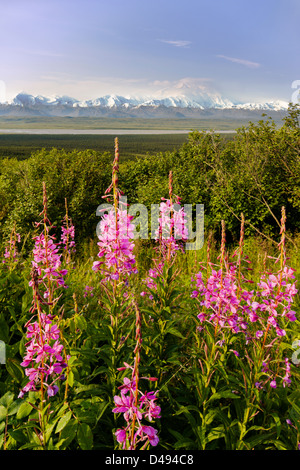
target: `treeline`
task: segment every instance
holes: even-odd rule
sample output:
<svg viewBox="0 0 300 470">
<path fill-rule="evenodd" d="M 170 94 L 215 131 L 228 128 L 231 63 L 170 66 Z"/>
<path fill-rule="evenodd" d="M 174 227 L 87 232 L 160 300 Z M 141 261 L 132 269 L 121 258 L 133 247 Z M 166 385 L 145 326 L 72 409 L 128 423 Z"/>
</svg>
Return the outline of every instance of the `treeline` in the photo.
<svg viewBox="0 0 300 470">
<path fill-rule="evenodd" d="M 119 186 L 127 196 L 129 204 L 138 202 L 149 206 L 168 196 L 168 174 L 173 170 L 173 192 L 181 197 L 182 204 L 204 204 L 206 233 L 219 231 L 221 219 L 225 219 L 228 235 L 234 240 L 239 238 L 241 212 L 244 214 L 246 235 L 258 233 L 271 239 L 277 236 L 280 225 L 281 206 L 285 206 L 287 215 L 287 232 L 292 235 L 300 230 L 299 208 L 300 204 L 300 163 L 299 152 L 300 146 L 299 107 L 291 105 L 280 128 L 271 118 L 264 117 L 257 123 L 238 129 L 234 138 L 229 140 L 213 133 L 191 132 L 187 141 L 176 151 L 160 153 L 120 163 Z M 41 211 L 42 201 L 42 181 L 46 183 L 48 198 L 49 218 L 54 225 L 60 226 L 65 213 L 65 198 L 68 205 L 68 210 L 76 229 L 77 242 L 96 237 L 97 222 L 96 209 L 103 201 L 102 197 L 111 180 L 112 153 L 89 150 L 67 150 L 54 148 L 50 150 L 43 149 L 34 153 L 27 160 L 7 159 L 1 160 L 0 177 L 0 240 L 7 238 L 13 227 L 24 237 L 34 229 L 34 222 Z M 122 156 L 122 136 L 119 141 Z"/>
<path fill-rule="evenodd" d="M 100 152 L 111 152 L 113 144 L 113 136 L 107 134 L 103 135 L 83 134 L 74 135 L 64 134 L 41 134 L 36 135 L 32 134 L 0 134 L 0 159 L 6 158 L 15 158 L 19 160 L 27 159 L 35 152 L 42 149 L 51 150 L 52 148 L 63 149 L 68 151 L 77 150 L 84 150 L 88 149 Z M 155 154 L 158 152 L 173 151 L 179 149 L 187 139 L 187 134 L 166 134 L 153 135 L 137 134 L 135 135 L 125 134 L 121 136 L 122 144 L 122 153 L 121 157 L 122 161 L 149 154 Z M 225 136 L 230 138 L 231 134 Z"/>
</svg>

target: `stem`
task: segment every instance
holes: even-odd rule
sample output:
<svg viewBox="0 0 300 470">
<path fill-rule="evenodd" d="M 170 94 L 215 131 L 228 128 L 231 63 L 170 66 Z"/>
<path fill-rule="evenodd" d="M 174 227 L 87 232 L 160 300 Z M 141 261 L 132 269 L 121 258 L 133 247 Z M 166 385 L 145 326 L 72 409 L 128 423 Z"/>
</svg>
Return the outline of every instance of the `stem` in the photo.
<svg viewBox="0 0 300 470">
<path fill-rule="evenodd" d="M 135 378 L 135 410 L 138 406 L 138 397 L 139 375 L 140 352 L 142 340 L 141 327 L 141 315 L 137 304 L 134 299 L 134 305 L 136 313 L 136 344 L 134 352 L 135 356 L 134 367 L 132 377 Z M 136 413 L 134 413 L 132 424 L 131 435 L 131 447 L 133 450 L 134 442 L 134 436 L 136 417 Z"/>
<path fill-rule="evenodd" d="M 39 328 L 40 340 L 42 348 L 44 348 L 43 329 L 42 325 L 41 310 L 37 288 L 38 288 L 37 281 L 37 277 L 34 271 L 32 276 L 33 280 L 33 296 L 34 302 L 37 312 Z M 41 370 L 41 389 L 40 387 L 41 396 L 39 414 L 41 428 L 43 439 L 42 438 L 43 446 L 45 443 L 45 426 L 43 413 L 44 393 L 44 382 L 43 384 L 44 374 L 43 370 L 44 368 L 44 358 L 42 355 Z"/>
<path fill-rule="evenodd" d="M 245 222 L 244 215 L 242 212 L 241 217 L 241 224 L 240 237 L 239 246 L 238 265 L 238 286 L 237 297 L 239 297 L 241 289 L 241 258 L 243 253 L 244 233 L 244 224 Z"/>
<path fill-rule="evenodd" d="M 47 195 L 45 182 L 43 182 L 43 216 L 44 232 L 45 244 L 46 266 L 47 270 L 49 266 L 48 257 L 48 231 L 49 231 L 47 223 L 50 221 L 48 221 L 47 212 Z M 49 272 L 47 272 L 48 287 L 49 295 L 49 308 L 51 314 L 52 308 L 52 297 L 51 278 Z"/>
<path fill-rule="evenodd" d="M 118 225 L 118 205 L 119 201 L 118 184 L 119 159 L 119 146 L 118 139 L 116 136 L 115 141 L 115 158 L 113 164 L 112 175 L 113 197 L 114 201 L 115 219 L 116 240 L 119 242 Z M 114 283 L 114 297 L 116 294 L 117 285 L 117 281 L 115 278 Z M 115 273 L 117 273 L 117 265 L 115 268 Z"/>
<path fill-rule="evenodd" d="M 69 244 L 69 222 L 68 213 L 67 198 L 65 198 L 65 205 L 66 213 L 65 218 L 66 222 L 67 236 L 66 246 L 65 248 L 66 252 L 65 256 L 65 260 L 67 264 L 70 262 Z"/>
<path fill-rule="evenodd" d="M 222 230 L 221 249 L 221 272 L 220 289 L 224 288 L 223 287 L 223 266 L 225 255 L 225 240 L 226 242 L 225 233 L 225 223 L 223 219 L 221 222 L 222 226 Z M 215 327 L 215 336 L 216 336 L 218 328 L 219 322 L 219 317 L 221 310 L 221 302 L 219 302 L 219 306 L 217 320 Z"/>
<path fill-rule="evenodd" d="M 172 200 L 173 196 L 173 175 L 172 171 L 170 171 L 169 176 L 169 191 L 170 209 L 171 207 L 170 216 L 170 240 L 168 248 L 167 262 L 169 263 L 170 262 L 171 252 L 172 238 L 174 234 L 174 230 L 173 225 L 174 221 L 173 220 L 174 215 L 173 212 L 173 204 Z"/>
</svg>

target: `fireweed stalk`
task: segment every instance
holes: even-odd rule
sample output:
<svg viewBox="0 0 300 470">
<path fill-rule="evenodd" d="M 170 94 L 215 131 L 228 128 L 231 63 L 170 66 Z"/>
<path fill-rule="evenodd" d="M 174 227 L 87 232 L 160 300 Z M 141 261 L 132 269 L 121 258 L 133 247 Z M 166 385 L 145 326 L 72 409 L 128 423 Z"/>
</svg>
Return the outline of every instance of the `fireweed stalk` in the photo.
<svg viewBox="0 0 300 470">
<path fill-rule="evenodd" d="M 64 361 L 61 355 L 63 348 L 59 341 L 60 333 L 58 326 L 54 322 L 53 312 L 60 296 L 56 291 L 62 287 L 66 287 L 63 277 L 67 272 L 67 270 L 61 270 L 61 257 L 58 245 L 54 241 L 54 237 L 49 235 L 49 231 L 52 227 L 47 215 L 47 196 L 45 184 L 43 184 L 43 212 L 42 210 L 43 220 L 36 225 L 38 226 L 43 225 L 43 232 L 38 236 L 34 237 L 35 245 L 33 250 L 32 275 L 29 284 L 32 288 L 33 292 L 33 308 L 29 311 L 35 315 L 26 323 L 27 332 L 26 336 L 31 339 L 26 345 L 26 353 L 23 361 L 21 365 L 26 368 L 25 374 L 29 377 L 29 381 L 21 391 L 20 396 L 31 390 L 36 390 L 37 385 L 40 385 L 41 399 L 42 404 L 44 400 L 44 390 L 47 388 L 48 397 L 56 394 L 58 390 L 56 382 L 59 378 L 63 378 L 62 371 L 66 366 L 66 354 Z M 32 322 L 33 317 L 37 315 L 37 321 Z"/>
<path fill-rule="evenodd" d="M 29 381 L 18 394 L 21 399 L 26 392 L 39 390 L 41 394 L 41 403 L 44 403 L 45 391 L 47 392 L 48 397 L 54 396 L 58 392 L 59 388 L 57 384 L 58 380 L 64 380 L 63 370 L 68 366 L 62 357 L 63 347 L 60 341 L 60 333 L 59 329 L 53 320 L 53 316 L 49 315 L 42 311 L 42 305 L 46 303 L 39 293 L 39 280 L 37 271 L 34 267 L 32 270 L 32 276 L 30 284 L 33 290 L 33 305 L 29 312 L 38 318 L 34 322 L 30 319 L 25 326 L 27 330 L 26 337 L 30 339 L 26 346 L 26 352 L 21 364 L 25 369 L 25 375 L 29 377 Z"/>
<path fill-rule="evenodd" d="M 65 269 L 61 269 L 61 255 L 59 251 L 59 243 L 55 243 L 55 236 L 50 235 L 50 231 L 53 227 L 47 216 L 47 195 L 45 183 L 43 183 L 43 210 L 41 214 L 43 218 L 40 222 L 36 223 L 37 227 L 43 226 L 43 230 L 38 236 L 34 237 L 35 245 L 33 251 L 33 257 L 32 266 L 36 269 L 38 276 L 39 289 L 44 291 L 43 293 L 44 299 L 47 299 L 47 303 L 49 307 L 50 313 L 58 300 L 55 296 L 55 291 L 62 287 L 66 287 L 64 277 L 69 272 Z"/>
<path fill-rule="evenodd" d="M 114 433 L 121 449 L 126 450 L 145 450 L 149 445 L 156 446 L 159 441 L 156 429 L 141 420 L 146 419 L 151 422 L 155 419 L 160 418 L 161 409 L 155 402 L 157 398 L 157 392 L 147 392 L 143 393 L 139 388 L 140 379 L 152 381 L 157 381 L 156 377 L 140 377 L 139 369 L 140 359 L 140 351 L 142 342 L 141 323 L 141 313 L 135 300 L 133 300 L 134 306 L 136 313 L 136 346 L 134 352 L 134 367 L 124 363 L 124 367 L 118 368 L 119 372 L 127 369 L 132 370 L 131 379 L 124 377 L 123 384 L 119 388 L 122 394 L 114 396 L 114 401 L 116 406 L 112 411 L 115 413 L 122 413 L 127 425 L 119 429 Z"/>
<path fill-rule="evenodd" d="M 99 225 L 100 230 L 98 246 L 100 247 L 98 255 L 100 260 L 93 263 L 93 270 L 102 274 L 104 278 L 104 283 L 113 282 L 113 295 L 116 296 L 118 284 L 127 283 L 128 277 L 138 272 L 135 266 L 134 244 L 132 241 L 134 237 L 134 226 L 131 222 L 133 217 L 128 215 L 126 209 L 122 210 L 119 203 L 119 197 L 122 193 L 118 187 L 119 153 L 118 139 L 116 137 L 115 142 L 115 158 L 113 163 L 112 178 L 112 182 L 106 191 L 103 198 L 108 198 L 108 202 L 111 196 L 110 192 L 113 191 L 113 208 L 108 211 L 108 213 L 103 215 Z"/>
<path fill-rule="evenodd" d="M 156 431 L 150 426 L 142 426 L 141 421 L 142 416 L 148 413 L 150 421 L 152 417 L 152 410 L 155 415 L 158 410 L 154 403 L 156 397 L 151 393 L 141 394 L 139 390 L 139 370 L 141 339 L 141 318 L 139 310 L 129 285 L 129 277 L 137 273 L 135 258 L 133 251 L 134 247 L 134 226 L 131 222 L 133 217 L 127 214 L 127 210 L 120 206 L 120 197 L 123 193 L 118 189 L 119 153 L 119 145 L 117 137 L 115 143 L 115 155 L 112 172 L 112 180 L 103 197 L 109 202 L 113 201 L 113 207 L 104 213 L 99 224 L 98 241 L 99 251 L 98 256 L 100 260 L 93 263 L 93 270 L 102 274 L 101 284 L 103 288 L 103 295 L 101 301 L 105 305 L 111 319 L 110 338 L 111 346 L 108 378 L 114 400 L 117 407 L 113 409 L 114 413 L 124 412 L 124 417 L 127 424 L 126 428 L 118 429 L 116 433 L 117 440 L 124 449 L 136 449 L 138 443 L 142 443 L 144 449 L 150 441 L 154 446 L 158 441 Z M 124 368 L 117 368 L 118 352 L 118 344 L 123 342 L 128 336 L 121 334 L 123 316 L 130 317 L 133 307 L 136 314 L 136 346 L 134 352 L 135 358 L 133 367 L 126 364 Z M 121 397 L 116 396 L 116 388 L 117 370 L 124 370 L 128 368 L 132 370 L 132 379 L 124 378 L 124 385 L 120 387 L 121 391 Z"/>
<path fill-rule="evenodd" d="M 10 233 L 10 237 L 5 247 L 3 263 L 5 264 L 11 269 L 15 266 L 18 260 L 19 252 L 18 254 L 17 243 L 21 243 L 21 238 L 19 233 L 16 232 L 15 225 Z"/>
<path fill-rule="evenodd" d="M 51 315 L 43 312 L 42 305 L 46 303 L 39 293 L 39 281 L 37 269 L 33 268 L 32 273 L 31 285 L 33 290 L 33 305 L 30 311 L 36 317 L 36 321 L 29 320 L 25 326 L 27 329 L 26 337 L 30 340 L 25 344 L 26 352 L 21 364 L 25 369 L 25 375 L 30 379 L 20 392 L 18 397 L 23 398 L 26 393 L 32 391 L 39 393 L 39 407 L 31 405 L 38 410 L 39 417 L 40 433 L 36 428 L 36 432 L 41 444 L 42 448 L 46 448 L 47 441 L 46 434 L 47 422 L 49 414 L 49 403 L 47 411 L 45 406 L 47 399 L 57 394 L 59 390 L 58 382 L 65 380 L 64 371 L 68 366 L 63 357 L 63 346 L 60 342 L 60 332 Z"/>
<path fill-rule="evenodd" d="M 150 291 L 149 298 L 153 300 L 153 296 L 150 290 L 157 290 L 157 280 L 163 276 L 164 269 L 172 266 L 175 261 L 177 252 L 183 249 L 182 242 L 185 242 L 188 238 L 188 233 L 186 217 L 183 207 L 180 207 L 180 197 L 173 194 L 173 175 L 171 170 L 169 177 L 169 199 L 161 198 L 162 202 L 160 204 L 160 215 L 158 221 L 159 225 L 154 237 L 158 243 L 158 257 L 153 260 L 155 266 L 148 271 L 148 275 L 143 281 Z M 147 293 L 143 290 L 140 295 L 145 296 Z M 175 203 L 173 202 L 175 197 Z"/>
<path fill-rule="evenodd" d="M 72 253 L 76 253 L 75 244 L 75 228 L 73 224 L 71 219 L 68 214 L 68 210 L 67 199 L 65 199 L 65 206 L 66 212 L 63 220 L 63 224 L 61 228 L 61 244 L 64 250 L 64 260 L 67 265 L 71 262 Z"/>
</svg>

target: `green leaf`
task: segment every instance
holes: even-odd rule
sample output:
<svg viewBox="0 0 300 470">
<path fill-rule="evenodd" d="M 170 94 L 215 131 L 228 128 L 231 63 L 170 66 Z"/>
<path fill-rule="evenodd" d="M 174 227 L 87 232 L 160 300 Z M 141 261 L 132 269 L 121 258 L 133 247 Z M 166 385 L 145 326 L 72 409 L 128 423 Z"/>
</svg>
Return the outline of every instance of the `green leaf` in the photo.
<svg viewBox="0 0 300 470">
<path fill-rule="evenodd" d="M 224 391 L 222 392 L 217 392 L 212 395 L 207 402 L 207 403 L 214 400 L 218 399 L 223 398 L 235 399 L 240 398 L 240 397 L 233 393 L 229 391 Z"/>
<path fill-rule="evenodd" d="M 79 445 L 82 450 L 91 450 L 93 446 L 93 435 L 89 425 L 85 423 L 80 423 L 78 428 L 77 435 L 77 440 Z"/>
<path fill-rule="evenodd" d="M 273 433 L 266 433 L 264 434 L 260 434 L 251 438 L 244 442 L 246 446 L 249 450 L 254 449 L 255 449 L 255 447 L 263 443 L 268 439 L 273 436 Z"/>
<path fill-rule="evenodd" d="M 277 439 L 279 438 L 281 431 L 281 423 L 280 419 L 278 415 L 274 413 L 271 413 L 271 415 L 273 418 L 275 422 L 276 427 Z"/>
<path fill-rule="evenodd" d="M 70 371 L 68 372 L 67 381 L 69 386 L 72 387 L 73 387 L 74 381 L 74 375 L 72 371 Z"/>
<path fill-rule="evenodd" d="M 8 408 L 9 405 L 13 402 L 14 398 L 14 394 L 10 392 L 8 392 L 0 398 L 0 405 L 2 405 Z"/>
<path fill-rule="evenodd" d="M 20 444 L 25 444 L 27 441 L 27 437 L 22 431 L 17 429 L 18 430 L 11 430 L 8 432 L 11 437 L 16 441 L 22 443 Z"/>
<path fill-rule="evenodd" d="M 75 438 L 78 426 L 78 424 L 77 420 L 73 419 L 71 419 L 61 431 L 59 445 L 60 449 L 62 448 L 66 449 L 73 440 Z"/>
<path fill-rule="evenodd" d="M 196 447 L 195 441 L 189 438 L 184 438 L 181 440 L 176 442 L 174 446 L 174 448 L 175 450 L 184 448 L 184 449 L 188 450 L 193 449 L 197 448 Z"/>
<path fill-rule="evenodd" d="M 209 442 L 216 439 L 220 439 L 224 437 L 225 434 L 223 425 L 222 425 L 215 428 L 210 431 L 206 438 L 206 441 Z"/>
<path fill-rule="evenodd" d="M 168 333 L 178 337 L 182 339 L 186 339 L 185 338 L 180 332 L 180 331 L 173 327 L 169 328 L 167 328 L 166 333 Z"/>
<path fill-rule="evenodd" d="M 10 404 L 8 408 L 8 416 L 10 416 L 16 414 L 20 406 L 20 401 L 18 400 L 19 401 L 15 401 Z"/>
<path fill-rule="evenodd" d="M 61 417 L 57 424 L 57 425 L 55 433 L 62 431 L 62 430 L 67 424 L 70 420 L 72 416 L 72 411 L 68 411 L 65 415 Z"/>
<path fill-rule="evenodd" d="M 57 420 L 56 419 L 54 423 L 47 424 L 45 431 L 45 442 L 47 443 L 49 440 L 56 423 Z"/>
<path fill-rule="evenodd" d="M 7 415 L 7 408 L 5 406 L 1 405 L 0 406 L 0 421 L 5 420 Z"/>
<path fill-rule="evenodd" d="M 16 417 L 18 419 L 22 419 L 29 415 L 31 412 L 33 408 L 29 403 L 25 401 L 25 402 L 22 403 L 19 408 Z"/>
</svg>

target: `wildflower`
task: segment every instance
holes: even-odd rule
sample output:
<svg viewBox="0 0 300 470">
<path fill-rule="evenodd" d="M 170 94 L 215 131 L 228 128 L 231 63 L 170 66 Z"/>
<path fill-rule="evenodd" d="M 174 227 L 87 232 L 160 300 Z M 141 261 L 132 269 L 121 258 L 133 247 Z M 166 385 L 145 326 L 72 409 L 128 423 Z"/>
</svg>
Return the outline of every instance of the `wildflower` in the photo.
<svg viewBox="0 0 300 470">
<path fill-rule="evenodd" d="M 17 262 L 19 253 L 18 254 L 17 243 L 21 243 L 21 238 L 19 233 L 16 232 L 15 227 L 14 227 L 10 235 L 10 239 L 8 241 L 6 247 L 5 245 L 4 258 L 2 261 L 5 264 L 10 264 L 10 266 Z"/>
<path fill-rule="evenodd" d="M 120 368 L 119 370 L 130 369 L 132 370 L 131 378 L 125 377 L 122 384 L 119 388 L 121 394 L 114 397 L 114 401 L 116 406 L 112 411 L 115 413 L 122 413 L 126 422 L 126 427 L 117 430 L 115 434 L 118 441 L 122 445 L 123 449 L 135 450 L 140 443 L 142 446 L 141 450 L 145 448 L 149 443 L 154 446 L 158 443 L 157 431 L 153 428 L 144 424 L 141 420 L 146 419 L 151 422 L 155 419 L 160 418 L 161 408 L 156 404 L 157 396 L 157 392 L 143 392 L 139 390 L 139 383 L 140 379 L 139 373 L 140 351 L 142 341 L 141 328 L 141 316 L 140 311 L 134 299 L 133 299 L 136 315 L 136 346 L 134 352 L 135 355 L 134 366 L 124 363 L 125 367 Z M 155 377 L 145 378 L 147 377 L 140 377 L 150 381 L 157 381 Z"/>
<path fill-rule="evenodd" d="M 185 215 L 184 208 L 180 206 L 180 200 L 178 196 L 176 196 L 176 201 L 174 206 L 171 199 L 162 198 L 162 201 L 160 205 L 160 216 L 158 220 L 159 224 L 159 228 L 156 230 L 155 239 L 161 241 L 161 246 L 160 248 L 164 258 L 169 257 L 170 260 L 175 254 L 177 250 L 181 249 L 178 239 L 184 241 L 188 239 L 188 233 Z"/>
<path fill-rule="evenodd" d="M 84 298 L 85 297 L 89 296 L 88 295 L 89 293 L 92 298 L 94 294 L 93 295 L 93 290 L 94 288 L 90 286 L 85 286 Z"/>
<path fill-rule="evenodd" d="M 32 265 L 38 276 L 37 282 L 43 286 L 44 291 L 43 295 L 45 299 L 49 299 L 49 303 L 55 302 L 54 295 L 55 290 L 61 287 L 66 287 L 64 277 L 68 272 L 68 270 L 62 268 L 61 254 L 59 252 L 59 243 L 55 243 L 55 236 L 49 233 L 52 226 L 47 216 L 47 196 L 45 184 L 43 184 L 43 221 L 36 224 L 39 227 L 43 222 L 43 231 L 37 236 L 33 237 L 35 244 L 33 250 L 33 258 Z M 32 279 L 29 284 L 32 285 Z"/>
<path fill-rule="evenodd" d="M 117 440 L 120 443 L 124 443 L 126 440 L 126 431 L 123 429 L 118 429 L 115 433 Z"/>
<path fill-rule="evenodd" d="M 108 213 L 103 215 L 99 225 L 100 229 L 99 240 L 98 244 L 99 250 L 98 256 L 101 260 L 93 263 L 93 271 L 100 272 L 105 276 L 105 281 L 114 280 L 118 280 L 120 276 L 128 276 L 137 273 L 135 265 L 135 255 L 133 254 L 134 244 L 132 243 L 134 226 L 131 222 L 133 217 L 128 215 L 127 211 L 117 210 L 118 227 L 116 229 L 115 220 L 115 212 L 113 207 Z"/>
<path fill-rule="evenodd" d="M 270 383 L 270 387 L 274 388 L 278 387 L 277 386 L 276 380 L 272 380 Z"/>
<path fill-rule="evenodd" d="M 240 355 L 236 350 L 232 350 L 231 348 L 230 352 L 231 350 L 236 357 L 240 357 Z"/>
<path fill-rule="evenodd" d="M 55 290 L 65 285 L 63 277 L 68 271 L 61 269 L 61 256 L 58 252 L 58 246 L 54 241 L 54 237 L 49 235 L 49 229 L 51 226 L 47 216 L 47 197 L 45 184 L 43 184 L 43 225 L 44 229 L 42 233 L 34 238 L 35 244 L 33 251 L 33 258 L 30 285 L 33 291 L 33 305 L 30 311 L 37 317 L 35 321 L 29 320 L 26 325 L 27 330 L 26 335 L 29 340 L 25 346 L 26 348 L 25 355 L 21 364 L 25 369 L 25 375 L 29 378 L 29 382 L 23 388 L 20 392 L 19 397 L 23 397 L 25 393 L 31 390 L 37 391 L 38 386 L 41 392 L 41 403 L 43 403 L 44 391 L 46 387 L 48 396 L 54 396 L 58 391 L 57 380 L 64 380 L 63 370 L 67 367 L 66 361 L 63 357 L 63 346 L 60 342 L 60 331 L 58 327 L 54 322 L 54 317 L 51 313 L 58 298 L 54 299 L 54 294 Z M 42 306 L 49 306 L 49 314 L 42 310 Z"/>
<path fill-rule="evenodd" d="M 152 446 L 156 446 L 159 440 L 156 430 L 151 426 L 143 425 L 142 420 L 146 418 L 150 422 L 161 417 L 161 409 L 155 402 L 157 392 L 148 392 L 144 393 L 136 388 L 136 382 L 134 378 L 131 380 L 125 377 L 123 381 L 124 383 L 119 387 L 121 394 L 114 397 L 115 408 L 111 411 L 114 413 L 122 413 L 127 424 L 126 428 L 118 429 L 115 433 L 118 442 L 125 445 L 127 439 L 129 443 L 132 430 L 132 424 L 135 417 L 136 422 L 133 442 L 134 448 L 142 441 L 144 446 L 149 442 Z M 138 394 L 138 400 L 136 398 Z"/>
<path fill-rule="evenodd" d="M 288 358 L 285 358 L 285 376 L 283 378 L 283 386 L 285 387 L 290 385 L 291 383 L 291 378 L 290 380 L 291 374 L 291 367 Z"/>
<path fill-rule="evenodd" d="M 19 393 L 19 398 L 22 398 L 27 391 L 36 391 L 39 386 L 43 396 L 44 389 L 46 386 L 48 397 L 53 396 L 58 392 L 59 388 L 56 383 L 58 379 L 62 380 L 64 377 L 62 372 L 68 366 L 62 356 L 63 347 L 60 343 L 60 332 L 56 324 L 53 323 L 53 316 L 43 313 L 40 308 L 39 301 L 39 296 L 37 290 L 38 286 L 36 272 L 33 271 L 32 280 L 31 284 L 33 288 L 34 298 L 34 307 L 37 311 L 38 320 L 33 322 L 28 322 L 26 336 L 31 340 L 25 344 L 26 350 L 24 358 L 20 365 L 25 368 L 25 375 L 29 378 L 28 382 Z"/>
<path fill-rule="evenodd" d="M 128 214 L 126 209 L 121 210 L 120 203 L 120 194 L 122 194 L 118 187 L 119 153 L 118 139 L 116 137 L 115 142 L 115 158 L 113 164 L 112 177 L 112 181 L 110 185 L 107 189 L 103 198 L 109 198 L 111 189 L 113 192 L 113 206 L 108 212 L 103 214 L 100 222 L 98 226 L 99 230 L 99 240 L 98 244 L 99 248 L 98 256 L 100 260 L 93 263 L 92 269 L 96 272 L 100 272 L 104 277 L 104 282 L 114 280 L 114 289 L 115 291 L 117 281 L 122 277 L 125 282 L 127 277 L 137 273 L 135 257 L 133 252 L 134 246 L 133 242 L 135 225 L 131 223 L 133 218 Z"/>
<path fill-rule="evenodd" d="M 157 435 L 157 430 L 155 429 L 151 426 L 141 426 L 139 429 L 137 434 L 143 439 L 143 434 L 147 434 L 146 435 L 149 441 L 152 446 L 156 446 L 158 444 L 159 440 L 158 436 Z"/>
</svg>

